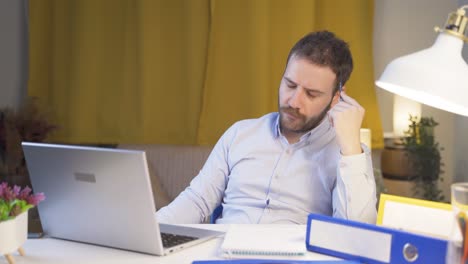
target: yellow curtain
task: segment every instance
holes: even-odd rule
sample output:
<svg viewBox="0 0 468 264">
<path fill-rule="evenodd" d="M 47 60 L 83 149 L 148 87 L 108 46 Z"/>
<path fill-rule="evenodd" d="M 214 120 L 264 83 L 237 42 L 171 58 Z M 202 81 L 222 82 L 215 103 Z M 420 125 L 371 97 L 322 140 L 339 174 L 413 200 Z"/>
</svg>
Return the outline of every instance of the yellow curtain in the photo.
<svg viewBox="0 0 468 264">
<path fill-rule="evenodd" d="M 347 86 L 349 94 L 358 99 L 367 110 L 364 126 L 373 129 L 373 147 L 382 147 L 382 131 L 373 83 L 372 44 L 372 24 L 373 4 L 372 0 L 294 0 L 110 0 L 43 0 L 30 2 L 30 68 L 29 95 L 37 97 L 54 112 L 54 119 L 60 128 L 52 140 L 73 143 L 159 143 L 182 144 L 214 144 L 222 133 L 237 120 L 256 117 L 277 110 L 277 91 L 288 51 L 297 40 L 308 32 L 319 29 L 330 29 L 350 43 L 355 62 L 355 70 Z"/>
<path fill-rule="evenodd" d="M 206 53 L 209 25 L 209 2 L 185 0 L 157 1 L 109 0 L 43 0 L 30 2 L 30 69 L 29 94 L 38 97 L 53 110 L 59 129 L 53 140 L 62 142 L 85 143 L 166 143 L 193 144 L 196 140 L 206 60 Z"/>
</svg>

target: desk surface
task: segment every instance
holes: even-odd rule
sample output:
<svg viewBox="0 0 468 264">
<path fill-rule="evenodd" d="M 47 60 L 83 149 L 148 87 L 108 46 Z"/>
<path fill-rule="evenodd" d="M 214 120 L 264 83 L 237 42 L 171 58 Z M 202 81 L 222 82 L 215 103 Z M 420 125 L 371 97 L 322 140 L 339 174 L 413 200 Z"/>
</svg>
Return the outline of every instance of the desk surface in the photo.
<svg viewBox="0 0 468 264">
<path fill-rule="evenodd" d="M 28 239 L 23 247 L 27 256 L 20 256 L 16 253 L 13 255 L 17 264 L 26 263 L 56 264 L 61 263 L 97 263 L 101 264 L 110 263 L 116 264 L 125 263 L 146 263 L 157 264 L 161 263 L 168 264 L 189 264 L 196 260 L 221 259 L 219 252 L 223 237 L 219 237 L 208 241 L 166 256 L 161 257 L 139 253 L 81 243 L 50 238 L 34 239 Z M 311 252 L 307 252 L 302 259 L 315 260 L 332 260 L 336 258 Z M 229 225 L 215 225 L 203 224 L 201 225 L 191 225 L 201 228 L 226 231 Z M 0 257 L 0 264 L 7 263 L 6 259 Z"/>
</svg>

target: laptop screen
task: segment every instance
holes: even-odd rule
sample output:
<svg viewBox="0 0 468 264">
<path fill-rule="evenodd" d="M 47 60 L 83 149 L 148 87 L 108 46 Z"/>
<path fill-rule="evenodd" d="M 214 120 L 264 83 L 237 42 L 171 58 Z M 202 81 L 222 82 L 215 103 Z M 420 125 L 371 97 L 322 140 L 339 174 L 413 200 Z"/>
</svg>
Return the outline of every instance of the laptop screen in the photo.
<svg viewBox="0 0 468 264">
<path fill-rule="evenodd" d="M 44 192 L 48 198 L 38 206 L 40 216 L 44 231 L 48 235 L 53 237 L 90 243 L 160 255 L 162 248 L 161 241 L 159 237 L 159 226 L 155 218 L 155 208 L 145 152 L 128 150 L 62 145 L 23 142 L 23 148 L 34 192 Z"/>
</svg>

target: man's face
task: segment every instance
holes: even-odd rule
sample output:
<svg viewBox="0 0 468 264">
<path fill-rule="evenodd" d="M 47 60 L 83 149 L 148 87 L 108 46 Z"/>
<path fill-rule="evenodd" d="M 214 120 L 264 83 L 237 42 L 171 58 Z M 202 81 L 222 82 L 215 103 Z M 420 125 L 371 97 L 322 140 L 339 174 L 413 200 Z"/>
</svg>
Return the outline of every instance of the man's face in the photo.
<svg viewBox="0 0 468 264">
<path fill-rule="evenodd" d="M 336 76 L 330 68 L 325 66 L 318 66 L 309 62 L 304 59 L 292 56 L 290 59 L 281 82 L 279 90 L 279 101 L 280 127 L 283 134 L 288 135 L 296 134 L 297 135 L 302 135 L 318 125 L 326 115 L 329 109 L 337 103 L 339 99 L 339 92 L 333 94 Z"/>
</svg>

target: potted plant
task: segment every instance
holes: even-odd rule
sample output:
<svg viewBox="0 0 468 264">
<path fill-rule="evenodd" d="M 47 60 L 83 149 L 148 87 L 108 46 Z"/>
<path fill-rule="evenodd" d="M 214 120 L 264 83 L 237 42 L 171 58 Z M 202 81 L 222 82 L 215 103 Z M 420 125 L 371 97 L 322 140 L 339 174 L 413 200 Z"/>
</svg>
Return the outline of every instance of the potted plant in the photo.
<svg viewBox="0 0 468 264">
<path fill-rule="evenodd" d="M 445 200 L 442 192 L 438 187 L 438 182 L 444 179 L 439 175 L 443 172 L 441 169 L 442 165 L 440 151 L 442 150 L 434 138 L 434 127 L 439 124 L 431 118 L 425 117 L 418 118 L 410 115 L 409 119 L 410 121 L 409 129 L 405 132 L 405 136 L 402 140 L 411 169 L 413 173 L 411 179 L 414 184 L 413 189 L 414 195 L 427 200 L 438 201 Z"/>
<path fill-rule="evenodd" d="M 45 113 L 39 110 L 38 101 L 36 98 L 29 98 L 16 110 L 9 108 L 0 108 L 0 182 L 6 181 L 11 185 L 17 185 L 24 188 L 31 185 L 21 145 L 21 141 L 39 142 L 43 142 L 52 131 L 56 130 L 56 126 L 50 123 Z M 41 232 L 42 230 L 37 209 L 32 209 L 29 215 L 29 231 L 34 232 Z"/>
<path fill-rule="evenodd" d="M 56 126 L 50 123 L 44 113 L 39 110 L 37 98 L 28 98 L 22 106 L 16 111 L 10 108 L 0 108 L 0 180 L 1 180 L 24 187 L 30 184 L 24 157 L 21 146 L 21 141 L 41 142 L 45 140 L 49 134 L 55 130 Z"/>
<path fill-rule="evenodd" d="M 21 247 L 27 239 L 28 221 L 28 210 L 32 208 L 45 199 L 44 193 L 32 194 L 30 187 L 22 188 L 15 185 L 12 189 L 6 182 L 0 183 L 0 254 L 4 254 L 10 264 L 14 263 L 11 253 L 17 250 L 22 255 L 24 255 L 24 251 Z"/>
</svg>

